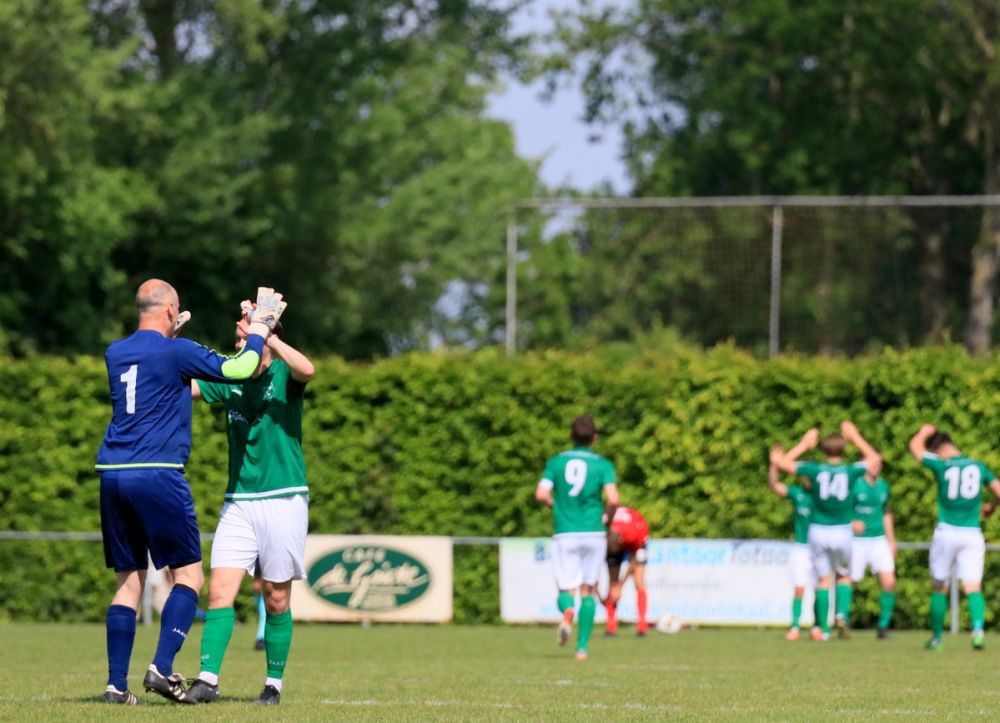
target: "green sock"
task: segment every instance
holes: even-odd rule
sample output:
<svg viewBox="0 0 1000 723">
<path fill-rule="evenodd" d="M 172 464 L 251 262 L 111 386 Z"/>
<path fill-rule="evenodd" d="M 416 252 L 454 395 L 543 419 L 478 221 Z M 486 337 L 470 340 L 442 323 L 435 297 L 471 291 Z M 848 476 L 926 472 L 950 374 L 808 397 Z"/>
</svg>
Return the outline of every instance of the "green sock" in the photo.
<svg viewBox="0 0 1000 723">
<path fill-rule="evenodd" d="M 853 591 L 852 585 L 840 583 L 836 585 L 836 615 L 842 618 L 845 622 L 849 622 Z"/>
<path fill-rule="evenodd" d="M 792 607 L 792 619 L 791 628 L 799 628 L 799 622 L 802 610 L 802 598 L 793 598 Z"/>
<path fill-rule="evenodd" d="M 271 678 L 282 679 L 292 639 L 293 629 L 292 615 L 290 609 L 278 615 L 267 614 L 265 626 L 265 649 L 267 660 L 267 676 Z"/>
<path fill-rule="evenodd" d="M 828 588 L 821 588 L 816 590 L 816 607 L 817 623 L 823 632 L 829 632 L 829 598 L 830 592 Z"/>
<path fill-rule="evenodd" d="M 948 598 L 946 593 L 938 592 L 932 592 L 931 597 L 931 620 L 932 636 L 939 641 L 943 635 L 945 620 L 948 604 Z"/>
<path fill-rule="evenodd" d="M 894 592 L 882 591 L 880 598 L 880 612 L 878 624 L 878 628 L 889 628 L 892 618 L 896 593 Z"/>
<path fill-rule="evenodd" d="M 574 596 L 570 593 L 566 591 L 560 591 L 557 600 L 557 605 L 560 612 L 563 613 L 568 609 L 574 608 Z"/>
<path fill-rule="evenodd" d="M 226 608 L 208 609 L 201 639 L 201 671 L 219 675 L 226 648 L 230 640 L 233 631 L 235 618 L 233 607 Z"/>
<path fill-rule="evenodd" d="M 595 614 L 596 605 L 595 600 L 592 596 L 588 595 L 581 600 L 579 615 L 579 625 L 577 646 L 577 650 L 586 650 L 592 630 Z"/>
<path fill-rule="evenodd" d="M 975 631 L 980 631 L 984 629 L 985 609 L 985 603 L 983 595 L 980 591 L 970 593 L 967 597 L 972 630 Z"/>
</svg>

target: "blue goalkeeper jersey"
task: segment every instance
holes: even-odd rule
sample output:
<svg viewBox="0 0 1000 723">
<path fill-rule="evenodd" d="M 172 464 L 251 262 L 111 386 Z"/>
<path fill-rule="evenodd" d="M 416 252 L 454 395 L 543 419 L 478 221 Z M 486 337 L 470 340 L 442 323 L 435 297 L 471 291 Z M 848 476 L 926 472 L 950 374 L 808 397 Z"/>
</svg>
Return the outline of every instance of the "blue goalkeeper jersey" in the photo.
<svg viewBox="0 0 1000 723">
<path fill-rule="evenodd" d="M 190 454 L 192 405 L 190 383 L 192 379 L 229 382 L 250 379 L 259 362 L 265 339 L 258 335 L 251 335 L 243 349 L 235 357 L 226 357 L 185 338 L 168 338 L 154 330 L 139 330 L 130 336 L 110 344 L 105 355 L 113 414 L 97 457 L 96 470 L 109 470 L 145 468 L 183 468 Z"/>
</svg>

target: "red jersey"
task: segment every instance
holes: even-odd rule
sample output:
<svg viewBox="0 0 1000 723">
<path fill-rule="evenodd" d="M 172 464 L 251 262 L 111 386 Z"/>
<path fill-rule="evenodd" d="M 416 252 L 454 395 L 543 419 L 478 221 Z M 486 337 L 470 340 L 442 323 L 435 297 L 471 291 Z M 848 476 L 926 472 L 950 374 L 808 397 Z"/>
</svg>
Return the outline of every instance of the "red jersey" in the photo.
<svg viewBox="0 0 1000 723">
<path fill-rule="evenodd" d="M 627 507 L 618 507 L 613 518 L 611 527 L 618 535 L 623 547 L 631 549 L 637 549 L 643 547 L 648 542 L 649 536 L 648 525 L 642 514 L 633 508 Z"/>
</svg>

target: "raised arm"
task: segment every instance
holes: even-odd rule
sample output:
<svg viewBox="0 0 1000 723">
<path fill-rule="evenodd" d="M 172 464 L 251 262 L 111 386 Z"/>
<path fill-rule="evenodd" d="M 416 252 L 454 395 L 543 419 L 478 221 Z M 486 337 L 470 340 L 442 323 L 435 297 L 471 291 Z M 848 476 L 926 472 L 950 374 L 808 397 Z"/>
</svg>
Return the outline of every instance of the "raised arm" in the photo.
<svg viewBox="0 0 1000 723">
<path fill-rule="evenodd" d="M 781 482 L 779 478 L 779 468 L 771 461 L 768 467 L 768 485 L 771 491 L 780 497 L 785 498 L 788 496 L 788 489 L 787 485 Z M 771 450 L 771 455 L 782 455 L 783 453 L 779 445 L 774 445 Z"/>
<path fill-rule="evenodd" d="M 789 474 L 796 474 L 796 461 L 807 451 L 813 448 L 818 444 L 819 438 L 819 430 L 816 428 L 811 428 L 806 432 L 798 443 L 785 453 L 780 453 L 780 447 L 777 454 L 773 449 L 769 459 L 778 469 Z"/>
<path fill-rule="evenodd" d="M 226 357 L 185 338 L 179 338 L 175 340 L 180 370 L 183 375 L 191 379 L 198 379 L 221 382 L 241 382 L 251 378 L 260 361 L 265 340 L 261 335 L 251 334 L 242 349 L 233 357 Z"/>
<path fill-rule="evenodd" d="M 304 354 L 285 342 L 279 336 L 273 335 L 267 339 L 267 346 L 271 349 L 272 353 L 287 364 L 294 380 L 301 383 L 306 383 L 315 376 L 315 368 L 313 364 Z"/>
<path fill-rule="evenodd" d="M 875 448 L 864 439 L 853 422 L 846 420 L 841 422 L 841 432 L 845 440 L 857 447 L 861 453 L 867 468 L 871 470 L 879 468 L 881 463 L 881 455 Z"/>
<path fill-rule="evenodd" d="M 927 451 L 926 444 L 927 439 L 936 431 L 936 427 L 931 424 L 924 424 L 913 437 L 909 443 L 909 449 L 911 453 L 918 461 L 922 461 Z"/>
</svg>

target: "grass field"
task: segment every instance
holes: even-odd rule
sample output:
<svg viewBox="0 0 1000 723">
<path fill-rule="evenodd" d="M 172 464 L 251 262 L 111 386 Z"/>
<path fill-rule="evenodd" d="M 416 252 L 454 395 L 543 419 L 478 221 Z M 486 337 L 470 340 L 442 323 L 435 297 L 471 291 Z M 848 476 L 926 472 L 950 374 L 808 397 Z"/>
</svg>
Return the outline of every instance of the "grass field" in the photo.
<svg viewBox="0 0 1000 723">
<path fill-rule="evenodd" d="M 182 708 L 137 689 L 155 644 L 155 630 L 139 629 L 129 682 L 145 704 L 128 710 L 99 702 L 106 668 L 103 625 L 0 625 L 5 654 L 0 669 L 0 720 L 163 720 L 219 721 L 392 720 L 777 720 L 996 719 L 1000 714 L 1000 691 L 995 670 L 1000 662 L 1000 640 L 988 638 L 985 652 L 972 652 L 966 636 L 946 637 L 944 652 L 923 651 L 923 633 L 898 633 L 889 641 L 877 641 L 871 631 L 857 631 L 849 641 L 787 643 L 779 631 L 713 629 L 636 638 L 627 627 L 615 639 L 605 639 L 597 628 L 588 662 L 574 661 L 571 648 L 557 648 L 553 628 L 463 627 L 297 625 L 282 704 L 277 709 L 251 705 L 264 681 L 264 654 L 252 650 L 252 629 L 237 627 L 223 670 L 221 703 Z M 196 675 L 200 626 L 195 627 L 177 662 L 177 671 Z"/>
</svg>

